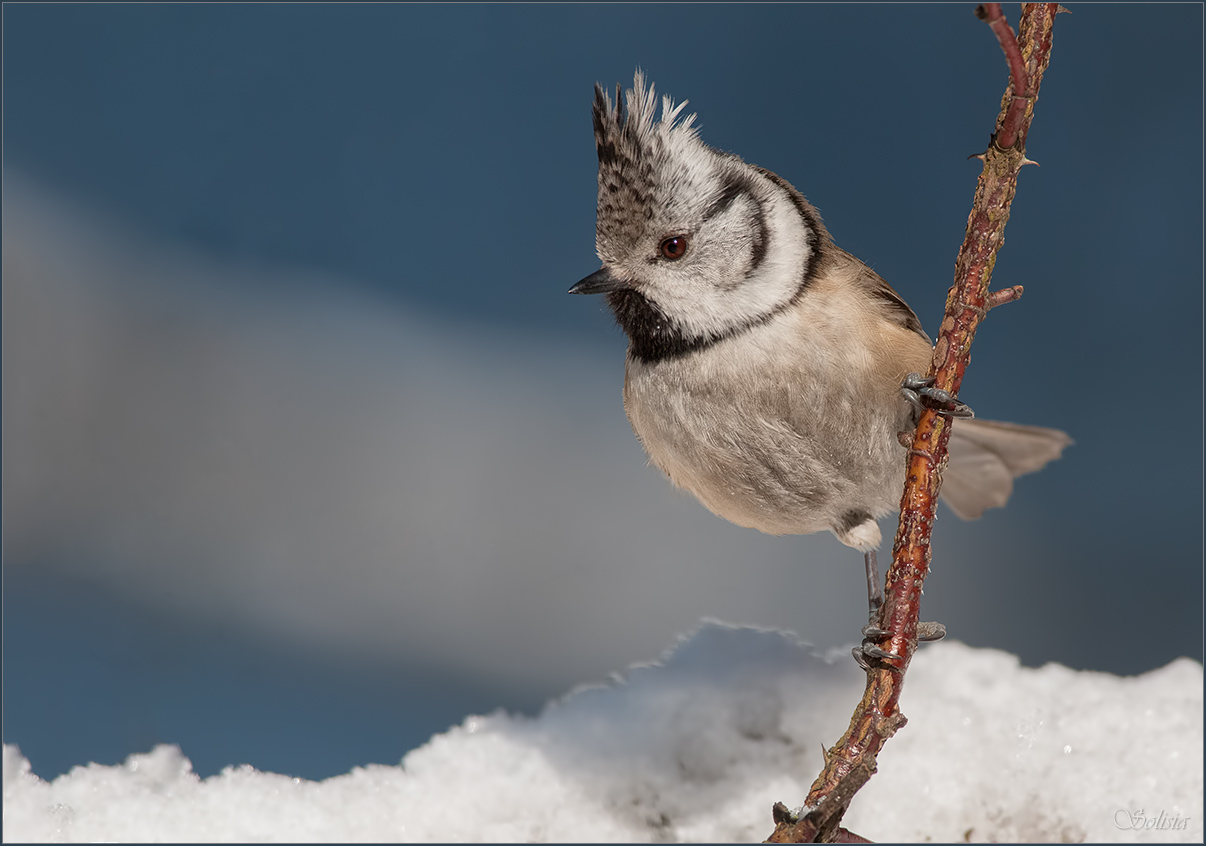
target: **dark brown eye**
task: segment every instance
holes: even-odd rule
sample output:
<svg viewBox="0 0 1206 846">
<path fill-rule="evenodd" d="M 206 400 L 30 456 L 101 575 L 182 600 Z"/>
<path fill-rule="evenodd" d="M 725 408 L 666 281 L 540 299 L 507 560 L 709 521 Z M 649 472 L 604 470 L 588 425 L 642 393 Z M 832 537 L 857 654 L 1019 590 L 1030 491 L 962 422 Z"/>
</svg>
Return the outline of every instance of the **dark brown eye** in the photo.
<svg viewBox="0 0 1206 846">
<path fill-rule="evenodd" d="M 663 240 L 660 246 L 661 255 L 668 260 L 677 260 L 682 258 L 687 252 L 688 242 L 686 236 L 680 235 L 667 238 Z"/>
</svg>

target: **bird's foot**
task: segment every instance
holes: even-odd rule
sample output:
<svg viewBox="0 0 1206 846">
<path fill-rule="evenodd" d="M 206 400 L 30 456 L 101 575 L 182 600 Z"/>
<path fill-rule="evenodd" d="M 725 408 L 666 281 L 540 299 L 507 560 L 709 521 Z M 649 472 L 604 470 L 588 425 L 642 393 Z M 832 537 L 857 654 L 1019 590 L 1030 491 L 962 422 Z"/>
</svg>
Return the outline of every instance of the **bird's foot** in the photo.
<svg viewBox="0 0 1206 846">
<path fill-rule="evenodd" d="M 914 408 L 914 416 L 919 419 L 922 412 L 928 408 L 954 418 L 974 418 L 974 413 L 971 408 L 957 399 L 947 391 L 934 387 L 934 377 L 923 377 L 918 373 L 913 372 L 908 374 L 903 381 L 900 390 L 902 397 Z"/>
<path fill-rule="evenodd" d="M 878 608 L 874 608 L 871 613 L 869 621 L 862 629 L 863 639 L 861 645 L 853 649 L 852 653 L 856 661 L 864 670 L 868 671 L 872 668 L 871 661 L 896 660 L 902 658 L 899 654 L 882 648 L 879 644 L 890 636 L 890 632 L 882 628 L 878 623 Z"/>
<path fill-rule="evenodd" d="M 946 629 L 944 625 L 935 621 L 929 622 L 918 622 L 917 627 L 917 639 L 919 643 L 924 642 L 928 643 L 942 640 L 946 635 Z"/>
<path fill-rule="evenodd" d="M 903 656 L 882 648 L 879 644 L 888 639 L 891 633 L 880 625 L 880 613 L 885 598 L 879 580 L 877 558 L 875 550 L 870 550 L 865 553 L 865 572 L 867 584 L 869 612 L 868 623 L 860 630 L 864 637 L 861 645 L 852 649 L 852 654 L 855 660 L 864 671 L 871 671 L 873 661 L 898 660 Z M 946 631 L 944 624 L 936 622 L 918 622 L 917 627 L 917 642 L 935 642 L 945 637 Z"/>
<path fill-rule="evenodd" d="M 890 632 L 882 628 L 878 623 L 877 614 L 873 612 L 870 621 L 862 628 L 863 640 L 861 645 L 852 649 L 852 654 L 856 662 L 865 672 L 873 669 L 874 663 L 886 660 L 898 660 L 903 656 L 882 648 L 879 644 L 890 636 Z M 945 637 L 946 631 L 944 624 L 936 622 L 918 622 L 917 627 L 917 643 L 939 641 Z"/>
</svg>

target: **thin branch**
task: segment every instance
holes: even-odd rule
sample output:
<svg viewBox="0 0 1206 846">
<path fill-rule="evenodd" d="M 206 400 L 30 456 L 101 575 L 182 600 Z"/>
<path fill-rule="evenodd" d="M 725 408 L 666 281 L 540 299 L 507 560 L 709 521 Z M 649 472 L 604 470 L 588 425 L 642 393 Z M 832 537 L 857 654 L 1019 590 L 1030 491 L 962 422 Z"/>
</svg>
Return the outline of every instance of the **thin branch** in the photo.
<svg viewBox="0 0 1206 846">
<path fill-rule="evenodd" d="M 1027 100 L 1033 100 L 1034 94 L 1030 89 L 1030 83 L 1022 53 L 1013 31 L 1006 21 L 1000 3 L 986 3 L 978 6 L 975 11 L 977 17 L 987 22 L 999 41 L 1009 66 L 1012 85 L 1006 96 L 1010 98 L 1009 108 L 1004 120 L 999 122 L 998 131 L 993 141 L 1003 149 L 1012 148 L 1017 141 L 1020 124 L 1027 105 Z"/>
<path fill-rule="evenodd" d="M 989 295 L 987 305 L 987 309 L 991 309 L 1004 304 L 1015 301 L 1021 297 L 1024 290 L 1022 285 L 1016 285 L 1011 287 L 999 290 Z"/>
<path fill-rule="evenodd" d="M 810 789 L 802 818 L 779 814 L 769 842 L 812 842 L 819 836 L 832 838 L 850 834 L 838 826 L 852 796 L 852 778 L 859 788 L 875 770 L 876 758 L 884 743 L 907 722 L 898 707 L 904 676 L 916 648 L 922 586 L 929 569 L 931 533 L 950 433 L 950 420 L 929 409 L 922 414 L 907 457 L 905 490 L 879 625 L 890 634 L 880 647 L 902 657 L 878 661 L 868 672 L 865 692 L 842 739 L 827 753 L 825 767 Z M 1028 162 L 1023 151 L 1041 81 L 1049 59 L 1053 24 L 1058 4 L 1025 4 L 1018 39 L 1009 38 L 1019 48 L 1020 70 L 1011 68 L 1012 81 L 1003 98 L 993 142 L 983 156 L 984 164 L 956 266 L 955 283 L 948 294 L 945 316 L 935 346 L 931 371 L 936 386 L 956 396 L 970 358 L 969 351 L 978 324 L 990 308 L 1019 298 L 1020 285 L 989 294 L 988 287 L 1021 167 Z M 1012 145 L 997 143 L 1018 102 L 1021 110 Z M 1028 96 L 1022 100 L 1013 94 L 1019 77 L 1025 81 Z"/>
</svg>

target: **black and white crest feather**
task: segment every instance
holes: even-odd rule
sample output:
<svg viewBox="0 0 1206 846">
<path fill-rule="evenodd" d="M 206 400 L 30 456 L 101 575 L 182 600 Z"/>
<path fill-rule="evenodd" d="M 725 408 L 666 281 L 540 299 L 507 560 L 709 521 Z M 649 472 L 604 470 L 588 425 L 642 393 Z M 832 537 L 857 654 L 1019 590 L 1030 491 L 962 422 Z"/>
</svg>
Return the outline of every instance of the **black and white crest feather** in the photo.
<svg viewBox="0 0 1206 846">
<path fill-rule="evenodd" d="M 657 100 L 652 83 L 647 86 L 642 71 L 636 70 L 632 89 L 624 93 L 618 86 L 614 106 L 606 90 L 596 83 L 593 110 L 594 131 L 599 163 L 598 188 L 598 225 L 600 240 L 630 241 L 640 234 L 656 208 L 672 215 L 675 193 L 683 193 L 688 184 L 699 181 L 698 167 L 690 168 L 691 157 L 682 155 L 693 146 L 697 154 L 706 149 L 693 126 L 694 113 L 678 120 L 687 101 L 675 105 L 669 96 L 663 97 L 661 118 L 657 119 Z"/>
</svg>

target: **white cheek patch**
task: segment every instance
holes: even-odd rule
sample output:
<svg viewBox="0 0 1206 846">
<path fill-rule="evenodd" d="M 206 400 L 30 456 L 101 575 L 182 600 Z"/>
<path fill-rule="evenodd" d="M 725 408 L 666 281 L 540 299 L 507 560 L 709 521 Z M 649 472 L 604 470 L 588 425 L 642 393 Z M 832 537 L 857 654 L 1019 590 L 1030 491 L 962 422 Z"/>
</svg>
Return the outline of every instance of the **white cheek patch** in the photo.
<svg viewBox="0 0 1206 846">
<path fill-rule="evenodd" d="M 669 317 L 689 335 L 697 337 L 716 336 L 767 317 L 794 297 L 801 285 L 812 254 L 812 239 L 816 237 L 788 197 L 775 187 L 762 197 L 742 198 L 725 213 L 708 222 L 699 237 L 708 237 L 708 243 L 699 248 L 705 252 L 694 261 L 661 266 L 644 293 Z M 764 239 L 762 260 L 754 266 L 755 239 L 760 236 Z M 757 224 L 750 219 L 751 210 L 761 211 L 764 231 L 757 233 Z M 758 188 L 764 185 L 759 176 Z"/>
</svg>

